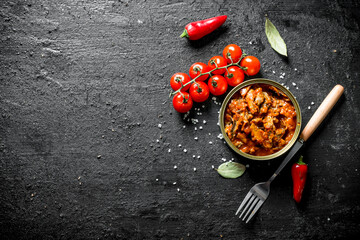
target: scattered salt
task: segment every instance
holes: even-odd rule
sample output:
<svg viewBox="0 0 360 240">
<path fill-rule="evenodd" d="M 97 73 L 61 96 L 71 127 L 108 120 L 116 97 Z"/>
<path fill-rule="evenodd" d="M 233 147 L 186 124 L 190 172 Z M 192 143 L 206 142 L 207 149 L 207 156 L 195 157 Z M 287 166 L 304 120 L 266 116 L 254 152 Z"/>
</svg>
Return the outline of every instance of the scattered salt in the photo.
<svg viewBox="0 0 360 240">
<path fill-rule="evenodd" d="M 293 84 L 291 85 L 296 86 L 296 83 L 294 82 L 291 83 Z"/>
<path fill-rule="evenodd" d="M 214 142 L 210 141 L 209 140 L 209 144 L 212 144 Z"/>
<path fill-rule="evenodd" d="M 223 135 L 220 133 L 217 137 L 217 138 L 222 139 L 223 139 Z"/>
<path fill-rule="evenodd" d="M 158 126 L 161 130 L 162 127 L 162 124 L 159 123 Z"/>
<path fill-rule="evenodd" d="M 161 141 L 158 139 L 155 141 L 158 143 Z"/>
<path fill-rule="evenodd" d="M 200 157 L 200 155 L 196 157 L 199 159 Z"/>
<path fill-rule="evenodd" d="M 197 127 L 195 127 L 194 129 L 196 132 L 197 128 Z"/>
<path fill-rule="evenodd" d="M 173 181 L 173 185 L 176 185 L 178 183 L 174 182 Z"/>
<path fill-rule="evenodd" d="M 158 181 L 158 179 L 155 180 Z"/>
<path fill-rule="evenodd" d="M 169 154 L 171 151 L 170 147 L 168 150 Z"/>
<path fill-rule="evenodd" d="M 199 129 L 202 130 L 204 128 L 201 126 L 199 126 Z"/>
<path fill-rule="evenodd" d="M 192 169 L 196 172 L 197 169 L 196 168 Z"/>
<path fill-rule="evenodd" d="M 308 106 L 308 109 L 311 109 L 311 106 Z"/>
<path fill-rule="evenodd" d="M 182 150 L 186 153 L 187 151 L 187 149 Z"/>
<path fill-rule="evenodd" d="M 180 145 L 179 143 L 178 147 L 182 147 L 181 143 Z"/>
<path fill-rule="evenodd" d="M 195 158 L 197 156 L 193 155 L 192 157 Z"/>
<path fill-rule="evenodd" d="M 206 120 L 203 120 L 203 123 L 206 124 Z"/>
<path fill-rule="evenodd" d="M 314 102 L 311 102 L 311 105 L 314 105 Z"/>
<path fill-rule="evenodd" d="M 177 169 L 177 166 L 175 164 L 174 169 Z"/>
<path fill-rule="evenodd" d="M 178 193 L 180 190 L 178 187 L 177 189 Z"/>
<path fill-rule="evenodd" d="M 212 165 L 212 169 L 214 169 L 214 165 Z"/>
<path fill-rule="evenodd" d="M 194 140 L 198 140 L 198 137 L 194 137 Z"/>
</svg>

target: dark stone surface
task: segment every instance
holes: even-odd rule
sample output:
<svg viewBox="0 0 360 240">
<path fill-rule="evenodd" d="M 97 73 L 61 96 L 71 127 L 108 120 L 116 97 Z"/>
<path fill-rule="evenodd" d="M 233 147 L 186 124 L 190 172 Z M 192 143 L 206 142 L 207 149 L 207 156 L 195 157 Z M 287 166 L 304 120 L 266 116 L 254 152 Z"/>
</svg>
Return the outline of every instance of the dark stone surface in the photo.
<svg viewBox="0 0 360 240">
<path fill-rule="evenodd" d="M 360 168 L 359 139 L 359 80 L 360 50 L 359 27 L 360 5 L 358 1 L 186 1 L 77 1 L 69 0 L 47 1 L 3 0 L 0 4 L 0 182 L 0 236 L 4 239 L 295 239 L 350 239 L 360 234 L 359 177 Z M 247 226 L 234 216 L 234 212 L 251 186 L 257 182 L 267 180 L 281 161 L 254 162 L 239 157 L 218 138 L 217 113 L 220 106 L 211 101 L 206 102 L 198 115 L 193 110 L 191 116 L 200 120 L 197 125 L 186 122 L 171 107 L 169 79 L 174 72 L 186 72 L 192 63 L 198 61 L 206 62 L 211 56 L 221 54 L 223 48 L 229 43 L 237 43 L 248 54 L 257 56 L 262 64 L 261 76 L 286 84 L 297 98 L 302 109 L 303 123 L 307 122 L 331 88 L 338 83 L 345 87 L 344 95 L 320 128 L 311 138 L 303 152 L 306 161 L 309 165 L 309 175 L 303 201 L 298 207 L 292 199 L 292 184 L 288 166 L 272 185 L 270 197 L 254 220 Z M 221 14 L 228 14 L 228 20 L 220 29 L 195 43 L 178 37 L 188 22 Z M 279 29 L 288 47 L 289 58 L 285 60 L 273 51 L 267 41 L 264 31 L 265 13 Z M 231 159 L 250 166 L 241 178 L 234 180 L 223 179 L 211 168 L 222 163 L 221 158 Z M 204 129 L 195 131 L 193 127 L 202 125 Z M 202 157 L 193 159 L 193 155 Z"/>
</svg>

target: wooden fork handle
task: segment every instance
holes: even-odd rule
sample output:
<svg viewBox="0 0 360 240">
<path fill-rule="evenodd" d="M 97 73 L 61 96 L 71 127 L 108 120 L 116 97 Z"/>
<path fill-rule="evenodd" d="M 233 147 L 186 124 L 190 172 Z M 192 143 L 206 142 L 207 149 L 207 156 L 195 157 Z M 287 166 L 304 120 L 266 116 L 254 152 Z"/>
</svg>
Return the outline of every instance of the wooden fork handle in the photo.
<svg viewBox="0 0 360 240">
<path fill-rule="evenodd" d="M 344 87 L 340 85 L 336 85 L 327 96 L 323 101 L 319 107 L 309 121 L 303 130 L 300 136 L 300 138 L 304 140 L 305 142 L 309 138 L 322 122 L 336 103 L 343 93 L 344 89 Z"/>
</svg>

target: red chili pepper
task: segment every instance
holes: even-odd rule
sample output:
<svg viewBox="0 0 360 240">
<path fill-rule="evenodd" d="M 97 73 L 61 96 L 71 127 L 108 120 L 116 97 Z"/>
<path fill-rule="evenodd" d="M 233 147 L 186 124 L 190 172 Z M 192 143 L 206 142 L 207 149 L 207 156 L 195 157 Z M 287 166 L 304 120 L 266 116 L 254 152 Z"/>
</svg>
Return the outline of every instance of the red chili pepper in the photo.
<svg viewBox="0 0 360 240">
<path fill-rule="evenodd" d="M 218 28 L 226 21 L 227 17 L 226 15 L 221 15 L 223 16 L 219 16 L 203 20 L 190 23 L 185 26 L 185 30 L 184 31 L 180 36 L 181 37 L 186 37 L 190 39 L 191 40 L 197 40 L 212 32 Z"/>
<path fill-rule="evenodd" d="M 301 200 L 302 194 L 305 186 L 307 174 L 308 166 L 302 161 L 303 157 L 304 156 L 301 156 L 298 161 L 298 162 L 293 164 L 292 167 L 291 172 L 293 183 L 293 197 L 294 199 L 298 204 Z"/>
</svg>

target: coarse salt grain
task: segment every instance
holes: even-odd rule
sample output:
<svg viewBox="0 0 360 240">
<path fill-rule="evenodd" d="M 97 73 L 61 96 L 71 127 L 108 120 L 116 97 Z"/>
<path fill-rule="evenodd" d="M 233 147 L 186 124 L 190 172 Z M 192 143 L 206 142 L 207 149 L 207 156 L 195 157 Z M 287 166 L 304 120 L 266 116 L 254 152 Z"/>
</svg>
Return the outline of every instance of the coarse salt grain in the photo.
<svg viewBox="0 0 360 240">
<path fill-rule="evenodd" d="M 273 71 L 272 70 L 273 74 L 277 73 L 274 71 Z"/>
<path fill-rule="evenodd" d="M 173 181 L 173 185 L 176 185 L 178 183 L 174 182 Z"/>
<path fill-rule="evenodd" d="M 197 156 L 193 155 L 192 157 L 195 158 Z"/>
<path fill-rule="evenodd" d="M 157 182 L 159 179 L 156 179 Z"/>
<path fill-rule="evenodd" d="M 194 137 L 194 140 L 198 140 L 198 137 Z"/>
<path fill-rule="evenodd" d="M 296 86 L 296 83 L 294 82 L 291 83 L 293 84 L 291 85 Z"/>
<path fill-rule="evenodd" d="M 162 124 L 159 123 L 158 126 L 160 128 L 162 128 Z"/>
<path fill-rule="evenodd" d="M 212 169 L 214 169 L 214 165 L 212 165 Z"/>
<path fill-rule="evenodd" d="M 171 151 L 170 147 L 168 150 L 169 154 Z"/>
<path fill-rule="evenodd" d="M 311 102 L 311 105 L 314 105 L 314 102 Z"/>
<path fill-rule="evenodd" d="M 199 126 L 199 129 L 202 130 L 204 128 L 201 126 Z"/>
<path fill-rule="evenodd" d="M 182 150 L 186 153 L 187 151 L 187 149 Z"/>
<path fill-rule="evenodd" d="M 197 127 L 195 127 L 194 130 L 197 131 Z"/>
<path fill-rule="evenodd" d="M 203 120 L 203 123 L 206 124 L 206 120 Z"/>
<path fill-rule="evenodd" d="M 192 169 L 195 171 L 198 169 L 194 168 Z"/>
<path fill-rule="evenodd" d="M 177 169 L 177 166 L 175 164 L 174 169 Z"/>
<path fill-rule="evenodd" d="M 184 128 L 187 126 L 183 125 L 183 129 Z"/>
<path fill-rule="evenodd" d="M 196 157 L 199 159 L 200 157 L 200 155 Z"/>
<path fill-rule="evenodd" d="M 311 109 L 311 106 L 308 106 L 308 109 Z"/>
<path fill-rule="evenodd" d="M 158 139 L 155 141 L 158 143 L 161 141 Z"/>
<path fill-rule="evenodd" d="M 209 144 L 212 144 L 214 142 L 210 141 L 209 140 Z"/>
<path fill-rule="evenodd" d="M 179 143 L 178 147 L 182 147 L 181 143 L 180 145 Z"/>
<path fill-rule="evenodd" d="M 280 78 L 283 79 L 285 77 L 281 75 Z"/>
<path fill-rule="evenodd" d="M 178 187 L 177 189 L 178 193 L 180 190 Z"/>
<path fill-rule="evenodd" d="M 217 137 L 217 138 L 222 139 L 223 139 L 223 135 L 220 133 Z"/>
</svg>

